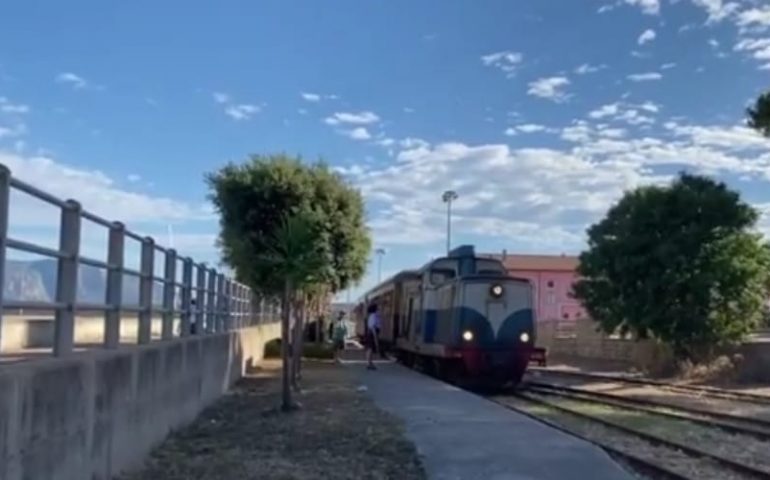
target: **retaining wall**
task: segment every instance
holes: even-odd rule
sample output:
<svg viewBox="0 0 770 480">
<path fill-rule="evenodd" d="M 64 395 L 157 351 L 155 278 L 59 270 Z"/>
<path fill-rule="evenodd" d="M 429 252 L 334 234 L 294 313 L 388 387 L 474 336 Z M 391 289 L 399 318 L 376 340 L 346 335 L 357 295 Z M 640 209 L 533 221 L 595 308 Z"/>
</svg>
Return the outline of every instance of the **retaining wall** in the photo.
<svg viewBox="0 0 770 480">
<path fill-rule="evenodd" d="M 85 480 L 107 479 L 123 470 L 138 466 L 148 452 L 172 430 L 193 420 L 200 411 L 219 397 L 250 367 L 262 359 L 265 343 L 280 336 L 279 324 L 266 324 L 230 332 L 185 338 L 114 350 L 94 350 L 59 358 L 49 358 L 0 366 L 0 480 Z"/>
<path fill-rule="evenodd" d="M 666 346 L 653 340 L 638 340 L 605 335 L 597 331 L 593 321 L 586 318 L 571 322 L 551 321 L 539 321 L 537 325 L 537 345 L 547 348 L 549 356 L 567 358 L 574 358 L 612 362 L 656 374 L 673 372 L 675 363 L 672 353 Z M 744 343 L 734 347 L 726 348 L 720 353 L 734 359 L 734 368 L 731 375 L 734 380 L 741 382 L 770 382 L 770 334 L 751 337 Z"/>
</svg>

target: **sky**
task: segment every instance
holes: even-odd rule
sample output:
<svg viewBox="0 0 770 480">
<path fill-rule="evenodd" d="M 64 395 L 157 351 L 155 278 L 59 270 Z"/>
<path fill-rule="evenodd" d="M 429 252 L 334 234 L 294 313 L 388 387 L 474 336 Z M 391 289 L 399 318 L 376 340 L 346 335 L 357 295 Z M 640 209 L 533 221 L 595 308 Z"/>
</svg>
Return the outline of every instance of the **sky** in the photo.
<svg viewBox="0 0 770 480">
<path fill-rule="evenodd" d="M 62 197 L 79 199 L 84 208 L 191 256 L 216 265 L 218 220 L 208 200 L 204 174 L 254 153 L 289 153 L 311 161 L 322 158 L 363 192 L 375 248 L 385 249 L 380 273 L 374 256 L 365 279 L 348 294 L 353 298 L 377 281 L 405 268 L 415 268 L 446 251 L 446 207 L 440 195 L 449 188 L 459 193 L 453 205 L 453 245 L 473 244 L 483 252 L 575 254 L 585 247 L 586 231 L 626 190 L 646 184 L 667 182 L 681 170 L 712 175 L 742 192 L 744 199 L 770 214 L 770 142 L 744 126 L 744 109 L 761 91 L 770 88 L 770 4 L 759 0 L 489 0 L 482 2 L 451 0 L 362 0 L 162 1 L 137 0 L 129 2 L 13 0 L 0 5 L 0 160 L 16 177 Z M 9 229 L 13 237 L 55 247 L 58 214 L 39 202 L 13 194 Z M 106 231 L 84 224 L 84 254 L 103 258 Z M 138 263 L 137 245 L 129 246 L 128 265 Z M 758 228 L 770 233 L 770 218 L 764 215 Z"/>
</svg>

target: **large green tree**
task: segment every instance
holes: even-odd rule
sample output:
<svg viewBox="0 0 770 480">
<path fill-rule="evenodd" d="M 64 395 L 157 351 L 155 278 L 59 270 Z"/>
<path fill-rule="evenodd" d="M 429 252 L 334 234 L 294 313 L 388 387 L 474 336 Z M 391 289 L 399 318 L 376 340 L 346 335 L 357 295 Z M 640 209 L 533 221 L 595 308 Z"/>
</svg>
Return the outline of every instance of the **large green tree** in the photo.
<svg viewBox="0 0 770 480">
<path fill-rule="evenodd" d="M 760 322 L 767 291 L 770 254 L 760 235 L 752 229 L 759 214 L 725 185 L 702 176 L 682 174 L 668 186 L 646 186 L 627 193 L 607 214 L 603 220 L 588 229 L 588 250 L 581 254 L 578 271 L 581 278 L 575 285 L 574 293 L 605 332 L 631 332 L 640 338 L 655 337 L 669 344 L 679 357 L 695 357 L 720 344 L 739 340 Z"/>
<path fill-rule="evenodd" d="M 285 322 L 295 317 L 295 360 L 291 366 L 292 380 L 299 371 L 303 321 L 310 297 L 343 290 L 363 276 L 371 245 L 364 214 L 364 203 L 359 191 L 322 163 L 308 164 L 297 158 L 281 155 L 255 156 L 240 164 L 232 163 L 207 176 L 212 201 L 220 215 L 220 243 L 225 261 L 234 268 L 237 278 L 265 295 L 282 296 Z M 287 355 L 290 336 L 288 325 L 283 326 L 282 341 Z M 290 370 L 285 363 L 284 375 Z"/>
<path fill-rule="evenodd" d="M 753 106 L 747 109 L 748 125 L 768 137 L 770 137 L 770 90 L 760 95 Z"/>
</svg>

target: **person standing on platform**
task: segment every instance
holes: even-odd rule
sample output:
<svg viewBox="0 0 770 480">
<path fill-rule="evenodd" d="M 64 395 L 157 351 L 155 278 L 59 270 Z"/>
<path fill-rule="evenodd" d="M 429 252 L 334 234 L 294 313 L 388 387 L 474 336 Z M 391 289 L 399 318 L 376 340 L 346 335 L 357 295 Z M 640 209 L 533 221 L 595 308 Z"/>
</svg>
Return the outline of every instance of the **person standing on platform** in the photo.
<svg viewBox="0 0 770 480">
<path fill-rule="evenodd" d="M 335 355 L 335 361 L 339 362 L 341 353 L 345 350 L 345 342 L 348 332 L 345 320 L 345 312 L 340 312 L 339 316 L 334 325 L 332 340 L 333 340 Z"/>
<path fill-rule="evenodd" d="M 373 362 L 373 357 L 375 352 L 379 351 L 379 341 L 378 336 L 380 328 L 380 318 L 378 312 L 378 308 L 376 304 L 371 304 L 368 309 L 368 316 L 366 322 L 365 344 L 367 360 L 367 369 L 371 370 L 375 370 L 376 368 Z"/>
</svg>

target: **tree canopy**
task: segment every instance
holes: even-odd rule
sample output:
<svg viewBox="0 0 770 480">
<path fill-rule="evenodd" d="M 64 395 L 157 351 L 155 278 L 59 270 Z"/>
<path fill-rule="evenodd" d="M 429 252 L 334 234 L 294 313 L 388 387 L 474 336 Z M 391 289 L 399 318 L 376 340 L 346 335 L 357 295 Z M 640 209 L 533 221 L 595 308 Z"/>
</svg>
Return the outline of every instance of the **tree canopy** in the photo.
<svg viewBox="0 0 770 480">
<path fill-rule="evenodd" d="M 768 137 L 770 137 L 770 91 L 760 94 L 753 107 L 747 108 L 748 125 Z"/>
<path fill-rule="evenodd" d="M 702 176 L 682 174 L 668 186 L 645 186 L 629 192 L 609 210 L 605 218 L 588 229 L 588 250 L 581 254 L 578 272 L 582 278 L 575 284 L 574 295 L 585 304 L 589 313 L 605 332 L 632 332 L 640 338 L 653 336 L 671 345 L 679 357 L 690 357 L 723 343 L 739 340 L 761 321 L 767 292 L 770 255 L 767 246 L 753 229 L 759 214 L 725 185 Z"/>
<path fill-rule="evenodd" d="M 264 292 L 276 294 L 283 290 L 283 278 L 277 278 L 274 266 L 264 255 L 275 251 L 276 236 L 291 225 L 286 225 L 287 219 L 299 215 L 312 231 L 312 244 L 306 246 L 326 259 L 317 278 L 334 292 L 347 288 L 364 274 L 371 244 L 368 231 L 365 225 L 364 202 L 359 192 L 322 162 L 308 164 L 297 158 L 280 154 L 267 156 L 255 155 L 242 164 L 231 163 L 207 176 L 212 201 L 220 215 L 220 243 L 225 261 L 233 267 L 240 280 Z"/>
</svg>

